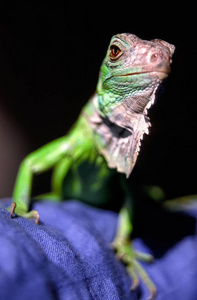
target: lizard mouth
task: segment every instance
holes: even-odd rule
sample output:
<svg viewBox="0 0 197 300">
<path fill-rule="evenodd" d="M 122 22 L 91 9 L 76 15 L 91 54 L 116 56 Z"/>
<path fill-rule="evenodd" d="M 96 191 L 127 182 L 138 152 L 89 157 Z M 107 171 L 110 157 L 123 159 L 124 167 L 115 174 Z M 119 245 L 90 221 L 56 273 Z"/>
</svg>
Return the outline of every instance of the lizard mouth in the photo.
<svg viewBox="0 0 197 300">
<path fill-rule="evenodd" d="M 170 69 L 165 69 L 167 70 L 147 70 L 136 72 L 129 72 L 125 74 L 119 74 L 115 76 L 119 76 L 123 77 L 125 76 L 127 77 L 140 75 L 145 74 L 150 75 L 154 77 L 157 77 L 162 80 L 168 77 L 169 73 L 170 73 Z"/>
</svg>

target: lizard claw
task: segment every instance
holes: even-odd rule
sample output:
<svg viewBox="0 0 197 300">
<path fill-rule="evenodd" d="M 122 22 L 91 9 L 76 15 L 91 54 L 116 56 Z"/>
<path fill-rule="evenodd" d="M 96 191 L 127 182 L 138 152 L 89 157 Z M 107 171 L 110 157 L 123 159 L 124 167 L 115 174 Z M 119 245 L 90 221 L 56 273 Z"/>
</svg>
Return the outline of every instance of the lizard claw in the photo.
<svg viewBox="0 0 197 300">
<path fill-rule="evenodd" d="M 134 291 L 138 288 L 139 284 L 139 278 L 135 278 L 134 277 L 133 282 L 130 289 L 132 291 Z"/>
<path fill-rule="evenodd" d="M 38 224 L 40 223 L 40 217 L 38 211 L 34 210 L 32 211 L 31 211 L 33 219 L 34 217 L 35 219 L 35 223 Z"/>
<path fill-rule="evenodd" d="M 146 299 L 149 300 L 154 300 L 156 296 L 157 292 L 156 288 L 154 287 L 153 286 L 150 290 L 150 294 L 148 298 Z"/>
<path fill-rule="evenodd" d="M 10 218 L 12 218 L 14 213 L 15 213 L 16 205 L 16 203 L 14 202 L 12 202 L 11 207 L 10 214 Z"/>
</svg>

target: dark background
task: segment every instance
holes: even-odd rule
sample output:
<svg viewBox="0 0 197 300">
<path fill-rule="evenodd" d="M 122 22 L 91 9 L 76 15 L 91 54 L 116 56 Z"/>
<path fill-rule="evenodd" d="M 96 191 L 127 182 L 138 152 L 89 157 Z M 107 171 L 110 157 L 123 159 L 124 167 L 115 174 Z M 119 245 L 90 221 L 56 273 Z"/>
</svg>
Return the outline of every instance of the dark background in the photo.
<svg viewBox="0 0 197 300">
<path fill-rule="evenodd" d="M 195 17 L 191 12 L 196 9 L 185 5 L 173 8 L 168 3 L 144 3 L 140 2 L 138 8 L 132 3 L 121 2 L 107 3 L 96 2 L 91 4 L 79 3 L 71 3 L 64 1 L 47 2 L 43 1 L 5 1 L 0 3 L 0 197 L 11 196 L 15 178 L 20 161 L 30 152 L 50 141 L 65 134 L 76 119 L 82 107 L 95 90 L 99 69 L 106 52 L 110 38 L 114 34 L 124 32 L 133 33 L 144 39 L 160 38 L 174 44 L 176 48 L 172 67 L 172 71 L 164 92 L 156 102 L 150 113 L 152 125 L 149 136 L 144 139 L 136 166 L 131 176 L 144 184 L 159 185 L 163 188 L 168 198 L 197 192 L 196 178 L 197 126 L 196 113 L 197 109 L 196 94 L 196 32 Z M 35 193 L 48 188 L 49 176 L 45 175 L 35 184 Z"/>
</svg>

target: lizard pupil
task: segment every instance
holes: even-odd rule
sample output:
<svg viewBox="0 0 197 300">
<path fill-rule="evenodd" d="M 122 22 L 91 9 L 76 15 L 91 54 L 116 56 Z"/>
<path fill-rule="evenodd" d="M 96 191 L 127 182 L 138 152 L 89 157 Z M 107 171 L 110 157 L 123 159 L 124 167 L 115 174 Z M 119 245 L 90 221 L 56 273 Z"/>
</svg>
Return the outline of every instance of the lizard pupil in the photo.
<svg viewBox="0 0 197 300">
<path fill-rule="evenodd" d="M 121 51 L 119 47 L 115 45 L 111 45 L 110 50 L 110 57 L 111 59 L 115 59 L 119 57 L 119 55 L 121 52 Z"/>
</svg>

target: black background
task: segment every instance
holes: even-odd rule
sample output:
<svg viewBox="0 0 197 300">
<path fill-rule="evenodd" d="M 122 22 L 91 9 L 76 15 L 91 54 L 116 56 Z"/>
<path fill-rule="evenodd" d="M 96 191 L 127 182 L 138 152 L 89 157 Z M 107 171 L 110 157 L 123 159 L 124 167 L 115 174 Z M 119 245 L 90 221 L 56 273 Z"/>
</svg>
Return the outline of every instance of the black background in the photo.
<svg viewBox="0 0 197 300">
<path fill-rule="evenodd" d="M 0 197 L 10 196 L 20 161 L 25 155 L 52 140 L 65 134 L 76 119 L 82 107 L 95 90 L 99 69 L 106 52 L 110 38 L 114 34 L 124 32 L 134 33 L 143 39 L 160 38 L 174 44 L 176 48 L 170 77 L 163 93 L 156 102 L 150 113 L 152 125 L 149 136 L 145 136 L 137 163 L 131 176 L 144 184 L 159 185 L 164 189 L 168 198 L 197 192 L 196 177 L 197 126 L 196 113 L 197 109 L 196 96 L 196 32 L 195 17 L 191 12 L 196 9 L 185 5 L 172 8 L 168 3 L 141 3 L 137 6 L 130 2 L 100 3 L 71 3 L 64 1 L 12 1 L 5 1 L 0 4 L 0 151 Z M 49 181 L 49 176 L 43 177 L 36 186 L 37 191 Z"/>
</svg>

